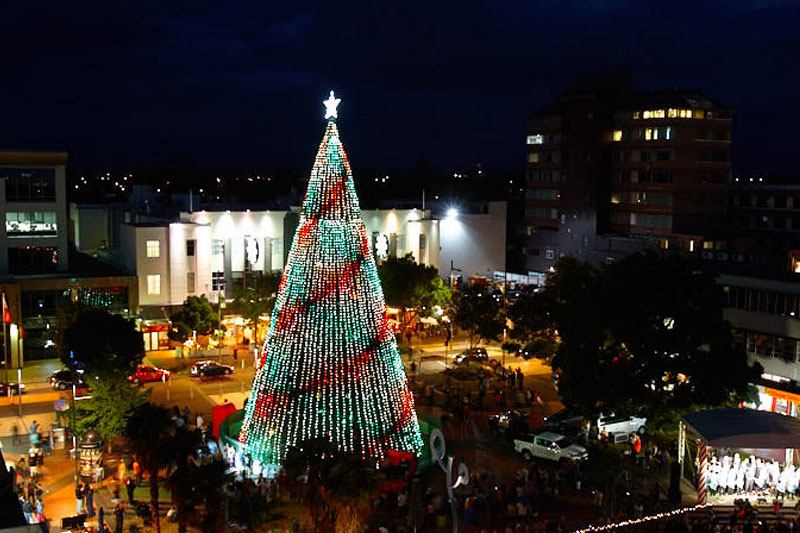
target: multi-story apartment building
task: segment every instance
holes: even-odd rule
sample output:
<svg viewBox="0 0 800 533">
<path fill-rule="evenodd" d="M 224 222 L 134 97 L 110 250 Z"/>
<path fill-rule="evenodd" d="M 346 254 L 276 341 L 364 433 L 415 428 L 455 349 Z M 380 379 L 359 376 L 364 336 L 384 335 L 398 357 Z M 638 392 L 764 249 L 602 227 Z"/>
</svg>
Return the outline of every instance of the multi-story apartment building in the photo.
<svg viewBox="0 0 800 533">
<path fill-rule="evenodd" d="M 79 302 L 85 305 L 104 308 L 130 316 L 137 312 L 137 293 L 134 278 L 71 250 L 67 213 L 65 169 L 68 154 L 52 152 L 0 151 L 0 216 L 5 222 L 4 230 L 0 232 L 0 285 L 10 311 L 11 321 L 6 332 L 8 343 L 0 357 L 8 355 L 10 366 L 24 365 L 25 360 L 58 357 L 53 340 L 58 306 L 65 301 Z"/>
<path fill-rule="evenodd" d="M 0 274 L 26 274 L 64 271 L 68 269 L 67 246 L 67 224 L 65 168 L 67 157 L 66 153 L 28 152 L 0 152 L 0 177 L 6 186 L 0 188 L 0 209 L 4 215 L 5 231 L 0 233 Z"/>
<path fill-rule="evenodd" d="M 555 102 L 530 117 L 527 126 L 526 217 L 528 269 L 544 273 L 564 254 L 595 262 L 601 262 L 650 246 L 699 252 L 706 238 L 724 229 L 729 168 L 731 112 L 700 92 L 680 89 L 646 92 L 633 92 L 629 76 L 618 75 L 609 79 L 590 79 L 559 95 Z"/>
<path fill-rule="evenodd" d="M 777 412 L 792 416 L 800 416 L 800 284 L 786 276 L 779 278 L 768 278 L 722 273 L 716 280 L 723 287 L 725 298 L 724 318 L 730 322 L 736 339 L 746 351 L 751 362 L 757 361 L 765 368 L 761 378 L 756 384 L 759 399 L 751 406 L 764 410 Z"/>
</svg>

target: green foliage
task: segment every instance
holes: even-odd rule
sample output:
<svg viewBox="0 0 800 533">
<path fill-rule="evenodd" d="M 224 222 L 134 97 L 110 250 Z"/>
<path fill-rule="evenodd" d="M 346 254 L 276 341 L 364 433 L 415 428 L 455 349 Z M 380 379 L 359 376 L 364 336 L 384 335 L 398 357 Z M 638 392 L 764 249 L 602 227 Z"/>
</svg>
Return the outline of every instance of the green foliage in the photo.
<svg viewBox="0 0 800 533">
<path fill-rule="evenodd" d="M 88 382 L 93 391 L 90 399 L 76 402 L 76 424 L 79 435 L 90 429 L 97 431 L 109 445 L 112 439 L 124 433 L 130 416 L 138 407 L 144 403 L 150 391 L 143 392 L 138 388 L 131 386 L 126 379 L 114 376 L 107 376 L 99 379 L 89 378 Z"/>
<path fill-rule="evenodd" d="M 450 292 L 439 275 L 437 268 L 416 263 L 411 252 L 405 256 L 400 258 L 389 256 L 378 265 L 378 272 L 387 305 L 401 309 L 413 309 L 417 316 L 429 316 L 435 306 L 446 306 L 450 300 Z M 405 329 L 405 313 L 401 313 L 401 327 Z"/>
<path fill-rule="evenodd" d="M 177 341 L 184 342 L 192 336 L 193 330 L 199 335 L 209 335 L 215 330 L 219 328 L 220 322 L 218 314 L 214 312 L 212 306 L 204 294 L 200 296 L 189 296 L 184 302 L 181 309 L 177 312 L 172 314 L 171 318 L 172 324 L 172 329 L 169 333 L 169 338 Z"/>
<path fill-rule="evenodd" d="M 229 307 L 232 311 L 242 316 L 246 323 L 255 329 L 262 315 L 268 315 L 272 312 L 277 296 L 282 274 L 279 270 L 266 273 L 253 273 L 248 275 L 246 279 L 246 285 L 236 285 L 233 289 L 234 300 Z M 256 343 L 260 340 L 256 338 Z"/>
<path fill-rule="evenodd" d="M 507 351 L 518 353 L 527 359 L 533 357 L 549 360 L 555 355 L 559 342 L 555 324 L 551 316 L 551 310 L 553 306 L 549 293 L 527 294 L 520 296 L 517 300 L 508 310 L 508 316 L 513 325 L 509 335 L 515 342 L 505 343 L 502 348 Z"/>
<path fill-rule="evenodd" d="M 75 360 L 83 364 L 87 375 L 98 375 L 104 378 L 119 379 L 133 372 L 141 362 L 144 354 L 144 348 L 142 336 L 131 321 L 103 310 L 89 309 L 80 311 L 74 321 L 64 332 L 64 351 L 61 361 L 67 366 L 71 365 L 70 352 L 74 353 Z"/>
<path fill-rule="evenodd" d="M 159 487 L 158 489 L 159 470 L 169 464 L 173 453 L 171 449 L 175 442 L 171 437 L 175 427 L 171 419 L 169 411 L 163 407 L 154 405 L 146 402 L 138 406 L 129 416 L 124 433 L 127 438 L 131 448 L 144 470 L 149 473 L 151 505 L 154 509 L 158 509 Z M 156 530 L 160 532 L 160 522 L 158 513 L 154 513 Z"/>
<path fill-rule="evenodd" d="M 304 515 L 311 525 L 317 525 L 317 517 L 324 507 L 329 506 L 335 509 L 335 523 L 329 525 L 331 530 L 346 533 L 361 531 L 362 525 L 359 508 L 369 497 L 377 491 L 384 479 L 383 475 L 372 466 L 357 456 L 342 453 L 326 439 L 314 439 L 303 442 L 288 450 L 283 468 L 290 483 L 299 484 L 308 513 Z"/>
<path fill-rule="evenodd" d="M 475 285 L 462 285 L 453 296 L 453 302 L 454 312 L 453 319 L 456 325 L 467 332 L 470 348 L 482 340 L 486 342 L 496 340 L 502 335 L 505 324 L 505 317 L 501 297 L 496 297 L 488 288 Z"/>
<path fill-rule="evenodd" d="M 698 406 L 717 406 L 739 401 L 747 395 L 750 382 L 761 374 L 760 364 L 749 366 L 743 349 L 734 343 L 729 325 L 723 319 L 722 291 L 712 276 L 695 271 L 690 263 L 676 256 L 666 257 L 654 254 L 636 254 L 599 270 L 570 258 L 558 260 L 555 275 L 549 278 L 545 290 L 552 302 L 551 315 L 562 340 L 552 367 L 560 373 L 559 390 L 565 403 L 590 415 L 602 412 L 625 412 L 642 411 L 651 418 Z"/>
</svg>

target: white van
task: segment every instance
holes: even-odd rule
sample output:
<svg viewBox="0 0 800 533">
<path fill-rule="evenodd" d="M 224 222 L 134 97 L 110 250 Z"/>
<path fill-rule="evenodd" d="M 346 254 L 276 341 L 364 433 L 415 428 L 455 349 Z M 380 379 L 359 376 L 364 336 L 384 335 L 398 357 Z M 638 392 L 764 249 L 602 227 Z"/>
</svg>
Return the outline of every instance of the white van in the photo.
<svg viewBox="0 0 800 533">
<path fill-rule="evenodd" d="M 612 415 L 601 415 L 597 422 L 597 429 L 598 435 L 602 434 L 604 430 L 607 432 L 610 442 L 623 442 L 629 439 L 630 434 L 636 433 L 641 436 L 645 433 L 646 418 L 631 416 L 625 417 Z"/>
</svg>

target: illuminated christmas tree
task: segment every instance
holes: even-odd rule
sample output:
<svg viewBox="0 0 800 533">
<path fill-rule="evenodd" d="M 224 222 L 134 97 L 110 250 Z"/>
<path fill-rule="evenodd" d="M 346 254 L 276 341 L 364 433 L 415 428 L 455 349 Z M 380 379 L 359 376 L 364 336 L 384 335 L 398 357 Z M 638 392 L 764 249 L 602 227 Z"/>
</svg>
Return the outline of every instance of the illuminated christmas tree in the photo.
<svg viewBox="0 0 800 533">
<path fill-rule="evenodd" d="M 332 91 L 326 107 L 327 128 L 315 160 L 297 229 L 282 278 L 267 337 L 262 351 L 239 438 L 249 456 L 268 467 L 279 465 L 289 448 L 306 440 L 318 438 L 328 439 L 343 452 L 378 460 L 390 449 L 419 454 L 422 444 L 414 403 L 394 337 L 387 320 L 383 293 L 363 222 L 350 167 L 340 139 L 336 122 L 338 101 Z"/>
</svg>

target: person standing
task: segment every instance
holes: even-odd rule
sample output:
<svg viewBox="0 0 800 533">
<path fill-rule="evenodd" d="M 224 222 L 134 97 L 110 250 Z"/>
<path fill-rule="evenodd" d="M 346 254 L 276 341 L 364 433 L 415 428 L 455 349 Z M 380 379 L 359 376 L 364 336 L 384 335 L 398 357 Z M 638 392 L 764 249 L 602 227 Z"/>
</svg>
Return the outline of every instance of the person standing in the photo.
<svg viewBox="0 0 800 533">
<path fill-rule="evenodd" d="M 117 503 L 114 509 L 115 523 L 115 533 L 123 533 L 124 512 L 123 503 Z"/>
<path fill-rule="evenodd" d="M 141 484 L 142 480 L 142 475 L 141 466 L 136 458 L 132 465 L 132 470 L 135 478 L 135 482 L 137 486 Z"/>
<path fill-rule="evenodd" d="M 98 532 L 103 533 L 106 531 L 104 522 L 105 518 L 105 514 L 103 506 L 100 506 L 98 510 L 98 526 L 97 528 Z"/>
<path fill-rule="evenodd" d="M 85 486 L 85 493 L 87 512 L 87 517 L 91 518 L 95 516 L 94 506 L 93 505 L 93 501 L 94 491 L 92 485 L 87 483 Z"/>
<path fill-rule="evenodd" d="M 13 423 L 12 428 L 12 433 L 13 437 L 12 439 L 13 445 L 17 446 L 19 439 L 19 429 L 17 425 Z"/>
<path fill-rule="evenodd" d="M 132 504 L 134 503 L 134 492 L 136 484 L 133 478 L 129 477 L 126 481 L 126 487 L 129 503 Z"/>
<path fill-rule="evenodd" d="M 82 484 L 79 482 L 75 489 L 76 507 L 76 514 L 83 514 L 84 510 L 84 494 Z"/>
</svg>

